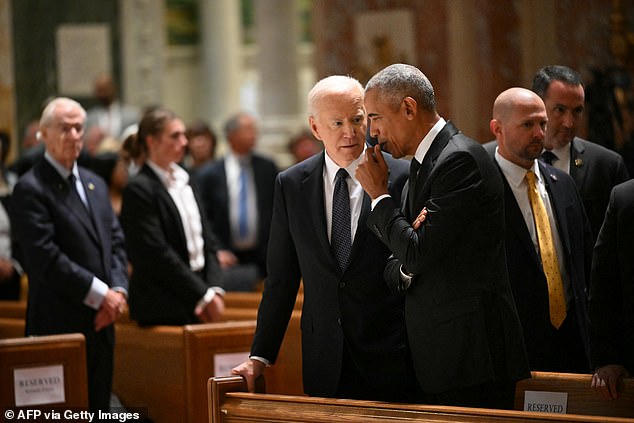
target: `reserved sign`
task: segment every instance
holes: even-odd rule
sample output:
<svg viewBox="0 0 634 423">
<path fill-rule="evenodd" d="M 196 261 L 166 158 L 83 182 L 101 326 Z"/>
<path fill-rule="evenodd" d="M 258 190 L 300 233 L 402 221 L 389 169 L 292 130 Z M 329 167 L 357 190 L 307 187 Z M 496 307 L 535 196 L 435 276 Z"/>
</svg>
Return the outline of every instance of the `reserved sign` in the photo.
<svg viewBox="0 0 634 423">
<path fill-rule="evenodd" d="M 59 365 L 14 369 L 14 381 L 15 403 L 16 407 L 35 405 L 62 403 L 65 401 L 64 383 L 64 370 L 63 365 Z"/>
<path fill-rule="evenodd" d="M 524 411 L 528 411 L 548 413 L 553 413 L 566 414 L 568 393 L 563 392 L 533 391 L 525 391 L 524 407 Z"/>
</svg>

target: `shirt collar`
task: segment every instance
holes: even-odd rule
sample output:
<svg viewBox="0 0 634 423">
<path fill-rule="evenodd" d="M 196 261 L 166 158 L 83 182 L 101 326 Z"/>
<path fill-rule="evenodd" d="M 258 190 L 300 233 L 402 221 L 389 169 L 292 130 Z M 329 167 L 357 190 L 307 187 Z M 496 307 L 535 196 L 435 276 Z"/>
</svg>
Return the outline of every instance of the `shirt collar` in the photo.
<svg viewBox="0 0 634 423">
<path fill-rule="evenodd" d="M 68 180 L 68 178 L 72 173 L 78 181 L 80 179 L 77 165 L 76 161 L 74 162 L 71 171 L 65 167 L 59 162 L 51 155 L 50 155 L 48 151 L 45 151 L 44 157 L 53 167 L 60 175 L 64 180 Z"/>
<path fill-rule="evenodd" d="M 162 168 L 152 161 L 148 159 L 146 162 L 151 169 L 155 172 L 165 187 L 169 187 L 174 185 L 175 183 L 179 185 L 186 185 L 189 181 L 189 174 L 176 163 L 171 163 L 168 171 Z"/>
<path fill-rule="evenodd" d="M 335 178 L 338 171 L 341 167 L 332 160 L 324 149 L 325 161 L 326 176 L 329 181 L 334 183 Z M 345 168 L 347 172 L 348 172 L 352 179 L 355 179 L 356 171 L 360 162 L 362 158 L 365 153 L 366 145 L 360 155 Z"/>
<path fill-rule="evenodd" d="M 516 188 L 524 181 L 526 174 L 528 170 L 508 160 L 499 154 L 497 146 L 496 148 L 495 158 L 500 168 L 506 177 L 509 184 Z M 543 183 L 537 160 L 534 160 L 531 169 L 535 174 L 537 180 Z"/>
<path fill-rule="evenodd" d="M 425 136 L 418 146 L 414 157 L 421 165 L 433 141 L 446 124 L 446 122 L 441 116 L 439 119 Z"/>
</svg>

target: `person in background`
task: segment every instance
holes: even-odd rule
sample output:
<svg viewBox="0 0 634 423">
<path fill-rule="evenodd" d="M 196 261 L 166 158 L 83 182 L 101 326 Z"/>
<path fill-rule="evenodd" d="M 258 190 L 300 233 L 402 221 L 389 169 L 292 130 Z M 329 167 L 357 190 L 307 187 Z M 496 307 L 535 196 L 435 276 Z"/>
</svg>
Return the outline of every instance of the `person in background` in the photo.
<svg viewBox="0 0 634 423">
<path fill-rule="evenodd" d="M 612 190 L 605 217 L 594 250 L 589 303 L 590 329 L 590 344 L 592 364 L 595 369 L 592 380 L 592 386 L 604 399 L 614 399 L 618 397 L 618 388 L 620 379 L 634 375 L 634 227 L 634 181 L 630 180 L 616 186 Z"/>
<path fill-rule="evenodd" d="M 564 172 L 538 160 L 543 148 L 548 119 L 544 103 L 538 95 L 524 88 L 511 88 L 501 93 L 495 100 L 490 128 L 497 141 L 497 150 L 494 144 L 487 144 L 486 148 L 498 167 L 504 181 L 505 223 L 505 248 L 510 282 L 524 332 L 531 370 L 576 373 L 589 373 L 587 287 L 589 283 L 592 242 L 590 226 L 574 181 Z"/>
<path fill-rule="evenodd" d="M 21 291 L 21 278 L 24 273 L 19 261 L 19 251 L 16 247 L 14 231 L 12 231 L 10 218 L 8 212 L 10 209 L 11 195 L 14 187 L 17 181 L 17 175 L 9 170 L 5 167 L 5 160 L 8 155 L 10 146 L 10 139 L 8 133 L 0 130 L 0 300 L 16 300 L 20 299 Z"/>
<path fill-rule="evenodd" d="M 198 120 L 193 122 L 187 126 L 186 132 L 186 136 L 188 140 L 188 152 L 184 158 L 185 167 L 192 176 L 204 165 L 214 160 L 215 156 L 217 142 L 217 138 L 215 133 L 209 125 L 202 121 Z"/>
<path fill-rule="evenodd" d="M 512 409 L 516 381 L 530 376 L 522 332 L 508 279 L 504 247 L 503 185 L 499 174 L 479 143 L 465 136 L 450 122 L 445 121 L 437 112 L 433 87 L 426 76 L 416 67 L 404 64 L 394 64 L 376 73 L 366 85 L 365 105 L 370 122 L 370 136 L 378 139 L 378 145 L 366 150 L 365 159 L 357 168 L 357 178 L 372 200 L 372 209 L 366 225 L 393 252 L 383 275 L 393 290 L 405 293 L 405 317 L 410 351 L 418 384 L 417 402 L 434 404 Z M 380 152 L 383 147 L 395 157 L 413 156 L 403 208 L 388 190 L 389 171 Z"/>
<path fill-rule="evenodd" d="M 584 85 L 579 73 L 566 66 L 547 66 L 540 69 L 533 78 L 532 90 L 540 96 L 545 104 L 548 120 L 541 159 L 568 174 L 573 178 L 580 193 L 586 213 L 591 225 L 593 241 L 596 241 L 608 203 L 612 187 L 630 178 L 623 159 L 619 154 L 600 145 L 583 139 L 577 136 L 583 120 L 585 98 Z"/>
<path fill-rule="evenodd" d="M 124 104 L 117 99 L 117 86 L 111 74 L 107 73 L 101 73 L 95 77 L 93 93 L 97 104 L 87 110 L 86 135 L 91 134 L 92 138 L 99 139 L 101 143 L 105 140 L 114 139 L 119 145 L 122 141 L 121 137 L 125 129 L 129 126 L 138 122 L 140 117 L 137 108 Z"/>
<path fill-rule="evenodd" d="M 26 336 L 82 332 L 86 340 L 89 406 L 92 411 L 110 409 L 115 328 L 113 323 L 125 310 L 128 285 L 126 256 L 123 233 L 109 201 L 107 186 L 99 176 L 76 164 L 82 148 L 86 112 L 78 102 L 68 98 L 54 98 L 45 108 L 40 121 L 41 136 L 46 148 L 44 158 L 20 178 L 13 191 L 10 215 L 23 258 L 23 265 L 29 279 Z"/>
<path fill-rule="evenodd" d="M 236 113 L 225 122 L 225 134 L 230 147 L 227 155 L 204 166 L 195 174 L 195 180 L 200 190 L 205 209 L 222 246 L 221 264 L 225 269 L 240 265 L 254 268 L 257 279 L 262 279 L 266 274 L 266 255 L 272 210 L 274 183 L 278 170 L 273 161 L 255 152 L 258 130 L 255 118 L 248 113 Z"/>
<path fill-rule="evenodd" d="M 138 126 L 137 141 L 143 143 L 147 155 L 139 173 L 130 179 L 124 190 L 120 220 L 126 236 L 126 246 L 132 267 L 132 275 L 130 285 L 130 317 L 143 325 L 181 325 L 202 322 L 218 321 L 224 312 L 224 293 L 222 275 L 216 256 L 217 244 L 206 218 L 199 196 L 190 183 L 189 174 L 178 164 L 183 158 L 187 142 L 184 122 L 171 111 L 163 108 L 156 108 L 144 115 Z"/>
<path fill-rule="evenodd" d="M 305 129 L 292 136 L 289 142 L 289 150 L 293 157 L 294 163 L 298 163 L 314 155 L 323 151 L 323 147 L 315 137 L 310 130 Z"/>
<path fill-rule="evenodd" d="M 254 390 L 254 382 L 266 365 L 275 363 L 300 285 L 303 279 L 302 338 L 303 385 L 305 393 L 312 396 L 392 401 L 408 401 L 411 397 L 414 384 L 406 346 L 402 293 L 389 291 L 381 275 L 390 251 L 367 229 L 366 220 L 370 210 L 370 199 L 364 193 L 355 176 L 357 167 L 364 150 L 366 126 L 362 84 L 350 77 L 334 75 L 318 81 L 308 94 L 309 123 L 314 136 L 323 143 L 325 151 L 287 169 L 277 177 L 268 259 L 269 273 L 265 282 L 250 359 L 233 369 L 233 373 L 245 376 L 250 390 Z M 406 178 L 407 163 L 385 158 L 391 163 L 390 191 L 398 198 Z"/>
</svg>

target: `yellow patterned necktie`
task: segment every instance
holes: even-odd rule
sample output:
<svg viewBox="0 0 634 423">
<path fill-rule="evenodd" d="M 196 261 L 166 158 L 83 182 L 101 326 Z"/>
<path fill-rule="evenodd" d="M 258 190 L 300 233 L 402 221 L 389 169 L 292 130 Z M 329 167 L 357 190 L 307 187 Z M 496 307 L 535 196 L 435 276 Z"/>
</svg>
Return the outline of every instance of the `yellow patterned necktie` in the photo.
<svg viewBox="0 0 634 423">
<path fill-rule="evenodd" d="M 536 176 L 534 172 L 529 170 L 526 174 L 526 178 L 528 185 L 528 195 L 533 213 L 537 235 L 543 270 L 547 280 L 549 295 L 550 322 L 558 330 L 566 317 L 566 305 L 563 287 L 563 283 L 560 271 L 559 264 L 552 237 L 551 229 L 546 209 L 537 189 L 536 182 Z"/>
</svg>

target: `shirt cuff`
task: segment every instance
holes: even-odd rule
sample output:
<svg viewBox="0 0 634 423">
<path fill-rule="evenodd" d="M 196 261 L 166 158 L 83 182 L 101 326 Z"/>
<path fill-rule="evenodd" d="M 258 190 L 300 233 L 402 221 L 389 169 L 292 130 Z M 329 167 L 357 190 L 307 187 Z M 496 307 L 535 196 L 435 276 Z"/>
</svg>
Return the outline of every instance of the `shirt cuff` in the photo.
<svg viewBox="0 0 634 423">
<path fill-rule="evenodd" d="M 90 288 L 83 302 L 85 305 L 95 310 L 99 310 L 104 299 L 109 289 L 108 285 L 95 276 L 93 277 Z"/>
<path fill-rule="evenodd" d="M 264 364 L 266 365 L 264 366 L 271 366 L 270 361 L 262 357 L 258 356 L 251 355 L 249 358 L 260 362 Z"/>
<path fill-rule="evenodd" d="M 195 310 L 203 308 L 207 306 L 217 294 L 224 298 L 225 290 L 219 287 L 209 287 L 206 292 L 202 299 L 198 301 Z"/>
<path fill-rule="evenodd" d="M 407 272 L 401 264 L 400 269 L 400 273 L 399 290 L 404 291 L 408 289 L 411 284 L 412 279 L 414 275 L 414 274 Z"/>
<path fill-rule="evenodd" d="M 391 197 L 391 195 L 389 194 L 382 194 L 371 202 L 371 210 L 373 210 L 380 201 L 385 198 Z"/>
</svg>

